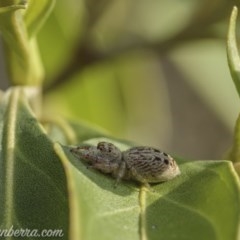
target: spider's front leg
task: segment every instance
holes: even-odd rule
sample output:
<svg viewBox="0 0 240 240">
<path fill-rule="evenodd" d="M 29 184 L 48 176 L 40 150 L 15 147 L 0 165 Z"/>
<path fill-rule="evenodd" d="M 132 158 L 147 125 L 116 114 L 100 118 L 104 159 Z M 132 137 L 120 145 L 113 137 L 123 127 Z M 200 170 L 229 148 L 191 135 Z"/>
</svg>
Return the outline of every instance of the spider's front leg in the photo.
<svg viewBox="0 0 240 240">
<path fill-rule="evenodd" d="M 124 161 L 120 161 L 122 162 L 118 164 L 118 169 L 117 167 L 116 171 L 113 172 L 113 175 L 116 179 L 114 186 L 116 188 L 119 183 L 124 176 L 125 176 L 126 172 L 126 163 Z"/>
<path fill-rule="evenodd" d="M 89 161 L 89 165 L 88 168 L 93 168 L 98 170 L 104 173 L 113 173 L 118 170 L 119 164 L 115 162 L 106 161 L 108 160 L 105 159 L 101 159 L 103 158 L 99 159 L 99 157 L 97 161 L 93 161 L 90 163 Z"/>
</svg>

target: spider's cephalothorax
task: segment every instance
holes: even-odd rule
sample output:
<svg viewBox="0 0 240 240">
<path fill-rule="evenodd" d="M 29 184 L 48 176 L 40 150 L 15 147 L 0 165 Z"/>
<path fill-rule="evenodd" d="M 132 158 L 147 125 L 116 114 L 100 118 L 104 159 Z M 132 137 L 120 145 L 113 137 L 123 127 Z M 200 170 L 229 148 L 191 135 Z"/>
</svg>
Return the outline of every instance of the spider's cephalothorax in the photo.
<svg viewBox="0 0 240 240">
<path fill-rule="evenodd" d="M 166 181 L 171 179 L 180 174 L 180 171 L 174 159 L 169 155 L 157 149 L 150 147 L 134 147 L 122 152 L 116 146 L 111 143 L 105 142 L 99 142 L 97 146 L 89 146 L 75 147 L 70 150 L 76 157 L 88 163 L 92 167 L 101 171 L 105 173 L 110 173 L 117 179 L 117 183 L 122 179 L 131 179 L 145 184 L 150 183 L 154 183 Z"/>
</svg>

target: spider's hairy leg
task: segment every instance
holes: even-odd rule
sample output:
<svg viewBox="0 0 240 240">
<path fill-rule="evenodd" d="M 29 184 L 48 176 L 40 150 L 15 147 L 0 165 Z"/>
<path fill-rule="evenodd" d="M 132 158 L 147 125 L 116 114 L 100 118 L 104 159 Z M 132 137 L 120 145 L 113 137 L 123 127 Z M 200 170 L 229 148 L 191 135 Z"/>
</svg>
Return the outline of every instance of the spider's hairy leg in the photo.
<svg viewBox="0 0 240 240">
<path fill-rule="evenodd" d="M 116 180 L 114 186 L 116 188 L 120 181 L 122 179 L 126 172 L 126 164 L 123 160 L 120 164 L 115 176 L 116 178 Z"/>
</svg>

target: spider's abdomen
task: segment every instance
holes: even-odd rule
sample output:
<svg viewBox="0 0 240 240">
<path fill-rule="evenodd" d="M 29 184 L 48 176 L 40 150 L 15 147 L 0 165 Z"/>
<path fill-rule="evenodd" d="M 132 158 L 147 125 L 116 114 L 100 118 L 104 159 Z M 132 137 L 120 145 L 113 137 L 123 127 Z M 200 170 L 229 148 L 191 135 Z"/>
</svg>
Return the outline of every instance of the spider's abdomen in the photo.
<svg viewBox="0 0 240 240">
<path fill-rule="evenodd" d="M 127 167 L 129 173 L 126 175 L 131 175 L 132 179 L 142 182 L 159 182 L 166 181 L 180 174 L 179 168 L 173 158 L 169 155 L 157 149 L 149 147 L 134 147 L 124 152 L 123 153 L 123 159 L 126 163 Z"/>
</svg>

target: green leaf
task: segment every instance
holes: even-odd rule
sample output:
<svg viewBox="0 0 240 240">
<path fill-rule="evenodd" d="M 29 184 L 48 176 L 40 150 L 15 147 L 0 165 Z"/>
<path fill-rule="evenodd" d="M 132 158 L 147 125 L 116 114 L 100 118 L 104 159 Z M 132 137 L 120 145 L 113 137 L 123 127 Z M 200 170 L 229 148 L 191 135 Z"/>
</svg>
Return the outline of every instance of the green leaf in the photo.
<svg viewBox="0 0 240 240">
<path fill-rule="evenodd" d="M 240 162 L 236 162 L 238 163 L 234 163 L 234 166 L 235 170 L 239 177 L 240 177 Z"/>
<path fill-rule="evenodd" d="M 0 229 L 9 229 L 12 225 L 16 228 L 31 229 L 62 229 L 64 233 L 63 239 L 106 240 L 138 240 L 171 240 L 175 239 L 182 240 L 190 239 L 203 240 L 238 240 L 238 234 L 240 215 L 240 196 L 239 179 L 230 161 L 188 161 L 177 159 L 181 170 L 181 175 L 170 181 L 160 184 L 152 185 L 151 189 L 142 188 L 136 182 L 123 181 L 114 189 L 114 178 L 91 169 L 87 169 L 84 163 L 75 158 L 70 152 L 68 146 L 62 146 L 49 140 L 41 126 L 31 112 L 24 94 L 24 88 L 14 88 L 1 97 L 0 108 L 0 207 Z M 68 127 L 61 125 L 57 125 L 58 129 L 51 134 L 58 140 L 58 132 L 62 131 L 63 136 L 71 128 L 75 134 L 74 139 L 81 144 L 86 140 L 88 144 L 96 145 L 100 141 L 109 141 L 114 143 L 122 150 L 128 149 L 131 145 L 104 137 L 90 138 L 101 134 L 99 131 L 85 127 L 81 124 L 68 123 Z"/>
<path fill-rule="evenodd" d="M 147 224 L 146 229 L 149 239 L 182 239 L 188 239 L 189 235 L 191 239 L 214 239 L 218 240 L 239 239 L 238 231 L 239 225 L 239 205 L 240 201 L 239 190 L 239 182 L 235 172 L 231 163 L 226 161 L 200 161 L 196 162 L 191 162 L 181 165 L 182 175 L 175 182 L 170 182 L 162 186 L 158 185 L 155 189 L 157 193 L 146 195 L 146 220 Z M 157 236 L 161 234 L 160 238 Z"/>
<path fill-rule="evenodd" d="M 23 12 L 26 7 L 25 1 L 21 1 L 18 5 L 8 5 L 0 8 L 0 30 L 2 34 L 4 42 L 4 50 L 6 57 L 6 64 L 8 69 L 10 80 L 13 84 L 18 85 L 39 85 L 43 78 L 43 71 L 41 63 L 39 57 L 37 45 L 34 38 L 30 40 L 28 36 L 27 30 L 23 18 Z"/>
<path fill-rule="evenodd" d="M 188 162 L 179 160 L 181 172 L 180 176 L 170 181 L 160 184 L 156 184 L 149 190 L 142 187 L 138 191 L 138 184 L 130 182 L 124 181 L 116 188 L 113 187 L 115 181 L 111 177 L 87 168 L 82 162 L 74 158 L 70 153 L 68 147 L 62 147 L 57 143 L 54 148 L 56 152 L 62 160 L 67 176 L 68 186 L 72 193 L 70 201 L 70 229 L 71 239 L 100 240 L 114 239 L 119 240 L 123 239 L 170 240 L 174 239 L 183 240 L 189 239 L 224 240 L 237 240 L 239 223 L 240 203 L 239 181 L 237 175 L 230 161 L 196 161 Z M 97 138 L 86 141 L 87 143 L 95 145 L 100 141 L 111 141 L 123 150 L 130 146 L 105 138 Z"/>
<path fill-rule="evenodd" d="M 34 36 L 39 30 L 46 20 L 51 12 L 54 6 L 55 2 L 55 0 L 40 0 L 42 1 L 29 0 L 27 10 L 24 16 L 24 18 L 28 32 L 29 36 L 30 37 Z"/>
<path fill-rule="evenodd" d="M 238 11 L 237 7 L 234 7 L 232 11 L 230 21 L 228 34 L 227 45 L 227 50 L 228 62 L 232 78 L 234 82 L 239 96 L 240 96 L 240 59 L 238 51 L 236 36 L 236 23 Z M 239 115 L 235 125 L 234 136 L 234 140 L 233 145 L 231 151 L 229 155 L 230 159 L 234 162 L 239 162 L 240 160 L 240 115 Z M 239 169 L 235 169 L 238 171 L 239 173 Z"/>
<path fill-rule="evenodd" d="M 239 115 L 236 122 L 234 132 L 234 139 L 232 149 L 230 150 L 229 157 L 230 158 L 232 162 L 236 163 L 238 162 L 239 164 L 240 160 L 240 115 Z M 239 173 L 239 166 L 238 169 L 236 169 Z"/>
<path fill-rule="evenodd" d="M 64 236 L 62 239 L 68 239 L 68 195 L 66 185 L 66 177 L 61 163 L 53 150 L 53 144 L 45 134 L 42 128 L 34 117 L 25 99 L 23 88 L 13 88 L 2 97 L 0 108 L 0 199 L 0 229 L 9 229 L 12 225 L 14 229 L 38 229 L 40 235 L 40 231 L 44 229 L 62 229 Z M 14 239 L 10 237 L 8 239 Z"/>
<path fill-rule="evenodd" d="M 230 21 L 228 33 L 227 44 L 227 52 L 229 68 L 231 73 L 232 78 L 234 82 L 236 88 L 239 95 L 240 97 L 240 59 L 238 51 L 236 36 L 236 23 L 238 10 L 237 7 L 234 7 L 232 11 Z"/>
</svg>

